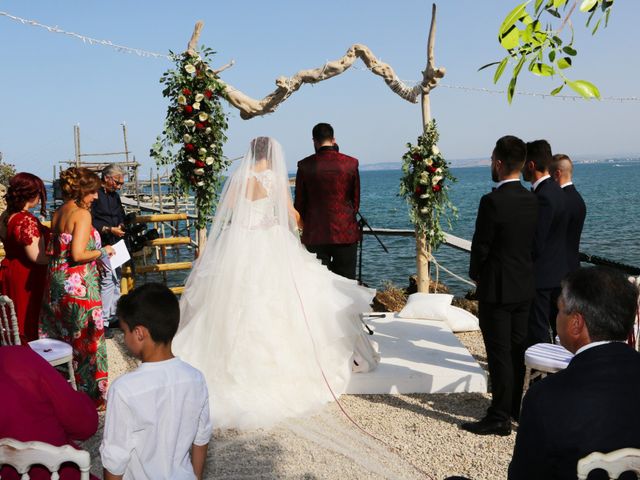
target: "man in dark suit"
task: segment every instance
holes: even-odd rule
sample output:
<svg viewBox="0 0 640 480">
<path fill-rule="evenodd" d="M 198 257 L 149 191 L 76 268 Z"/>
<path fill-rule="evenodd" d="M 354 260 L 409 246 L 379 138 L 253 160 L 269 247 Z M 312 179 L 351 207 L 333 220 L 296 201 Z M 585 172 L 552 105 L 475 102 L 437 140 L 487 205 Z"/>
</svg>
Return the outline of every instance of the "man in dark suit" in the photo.
<svg viewBox="0 0 640 480">
<path fill-rule="evenodd" d="M 628 447 L 640 448 L 640 417 L 638 413 L 640 398 L 640 354 L 624 342 L 633 327 L 639 291 L 622 273 L 602 267 L 577 269 L 563 280 L 558 306 L 557 328 L 562 345 L 575 354 L 567 368 L 536 383 L 528 390 L 523 402 L 522 413 L 508 478 L 514 480 L 575 479 L 578 460 L 595 451 L 606 452 Z M 609 478 L 605 476 L 590 475 L 588 479 Z"/>
<path fill-rule="evenodd" d="M 532 184 L 532 189 L 536 195 L 539 205 L 539 212 L 534 241 L 534 265 L 536 294 L 531 309 L 529 324 L 528 345 L 539 343 L 550 343 L 555 336 L 555 320 L 557 312 L 557 300 L 560 290 L 560 282 L 568 271 L 566 240 L 568 220 L 565 195 L 559 185 L 550 178 L 549 169 L 552 160 L 551 147 L 545 139 L 527 143 L 527 158 L 523 170 L 523 178 Z"/>
<path fill-rule="evenodd" d="M 568 213 L 569 217 L 567 231 L 567 251 L 568 267 L 569 271 L 576 271 L 580 266 L 579 253 L 580 240 L 583 227 L 586 216 L 586 205 L 582 197 L 572 182 L 572 177 L 573 167 L 571 159 L 566 154 L 554 154 L 550 168 L 550 173 L 552 177 L 560 186 L 565 193 Z"/>
<path fill-rule="evenodd" d="M 509 435 L 511 431 L 511 417 L 518 419 L 524 372 L 523 359 L 530 305 L 535 292 L 532 253 L 533 236 L 536 228 L 538 207 L 536 197 L 519 182 L 520 171 L 526 158 L 526 148 L 523 141 L 513 136 L 504 136 L 497 141 L 491 159 L 492 179 L 498 183 L 495 189 L 481 198 L 472 242 L 469 275 L 477 283 L 477 295 L 479 302 L 479 321 L 486 349 L 491 385 L 492 400 L 486 415 L 481 421 L 461 424 L 461 428 L 476 434 L 486 434 Z"/>
<path fill-rule="evenodd" d="M 328 123 L 319 123 L 312 129 L 313 140 L 316 153 L 298 162 L 295 190 L 295 208 L 299 213 L 303 222 L 302 242 L 310 252 L 314 253 L 332 272 L 355 280 L 356 269 L 357 243 L 362 237 L 356 217 L 359 207 L 360 185 L 357 159 L 340 153 L 335 141 L 333 128 Z"/>
</svg>

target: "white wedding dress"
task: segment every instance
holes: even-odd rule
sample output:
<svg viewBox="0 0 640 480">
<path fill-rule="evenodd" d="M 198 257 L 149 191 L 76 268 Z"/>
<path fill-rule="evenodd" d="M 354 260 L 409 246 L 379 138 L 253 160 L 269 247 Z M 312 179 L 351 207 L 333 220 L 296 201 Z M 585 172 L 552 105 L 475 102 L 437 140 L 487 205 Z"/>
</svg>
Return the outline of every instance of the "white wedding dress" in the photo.
<svg viewBox="0 0 640 480">
<path fill-rule="evenodd" d="M 237 170 L 228 180 L 223 191 L 206 248 L 193 269 L 181 299 L 181 325 L 173 343 L 174 353 L 203 372 L 208 384 L 212 419 L 215 428 L 234 428 L 247 429 L 271 426 L 285 418 L 309 415 L 344 391 L 351 376 L 351 360 L 355 342 L 361 330 L 357 315 L 368 310 L 375 291 L 357 285 L 355 281 L 333 274 L 301 245 L 292 217 L 291 199 L 284 161 L 279 145 L 272 139 L 260 137 L 252 141 L 252 147 Z"/>
</svg>

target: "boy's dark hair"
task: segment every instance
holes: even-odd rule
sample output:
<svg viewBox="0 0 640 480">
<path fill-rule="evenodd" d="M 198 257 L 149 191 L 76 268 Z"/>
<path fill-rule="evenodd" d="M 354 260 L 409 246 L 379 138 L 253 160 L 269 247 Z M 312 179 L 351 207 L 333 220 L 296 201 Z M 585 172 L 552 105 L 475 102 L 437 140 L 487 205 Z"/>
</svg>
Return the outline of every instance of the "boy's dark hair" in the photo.
<svg viewBox="0 0 640 480">
<path fill-rule="evenodd" d="M 331 125 L 327 123 L 319 123 L 313 127 L 312 132 L 312 136 L 315 141 L 319 142 L 323 142 L 327 140 L 330 140 L 334 138 L 334 131 Z"/>
<path fill-rule="evenodd" d="M 533 162 L 537 171 L 542 172 L 548 171 L 552 161 L 552 152 L 550 144 L 545 140 L 535 140 L 526 144 L 527 154 L 527 162 Z"/>
<path fill-rule="evenodd" d="M 511 174 L 521 170 L 527 156 L 527 150 L 524 142 L 520 138 L 510 135 L 506 135 L 497 140 L 494 151 L 495 158 L 502 162 L 506 169 L 506 173 Z"/>
<path fill-rule="evenodd" d="M 156 283 L 149 283 L 135 289 L 127 295 L 121 297 L 118 302 L 116 313 L 118 318 L 132 330 L 138 325 L 147 328 L 153 341 L 157 343 L 169 344 L 172 340 L 177 331 L 180 319 L 179 303 L 174 293 L 164 285 Z"/>
</svg>

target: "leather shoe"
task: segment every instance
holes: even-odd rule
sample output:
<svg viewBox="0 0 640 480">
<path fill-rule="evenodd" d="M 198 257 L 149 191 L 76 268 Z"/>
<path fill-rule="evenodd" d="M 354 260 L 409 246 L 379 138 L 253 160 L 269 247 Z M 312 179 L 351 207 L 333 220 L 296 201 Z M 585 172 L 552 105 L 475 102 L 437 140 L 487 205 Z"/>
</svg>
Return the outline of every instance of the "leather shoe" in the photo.
<svg viewBox="0 0 640 480">
<path fill-rule="evenodd" d="M 504 421 L 491 419 L 486 417 L 481 420 L 476 422 L 467 422 L 460 425 L 462 429 L 478 435 L 492 435 L 507 436 L 511 434 L 511 422 L 508 420 Z"/>
</svg>

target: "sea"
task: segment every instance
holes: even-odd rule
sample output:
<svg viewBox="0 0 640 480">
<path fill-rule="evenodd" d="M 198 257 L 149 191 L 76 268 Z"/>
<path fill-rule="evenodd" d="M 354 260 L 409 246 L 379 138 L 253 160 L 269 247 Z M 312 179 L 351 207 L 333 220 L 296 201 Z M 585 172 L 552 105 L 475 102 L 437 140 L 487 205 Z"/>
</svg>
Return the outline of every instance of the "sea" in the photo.
<svg viewBox="0 0 640 480">
<path fill-rule="evenodd" d="M 574 168 L 574 183 L 587 204 L 587 215 L 582 236 L 580 251 L 640 268 L 640 158 L 633 160 L 624 159 L 598 163 L 575 163 Z M 408 286 L 410 276 L 415 274 L 415 241 L 413 237 L 387 236 L 379 237 L 389 252 L 385 252 L 373 235 L 364 235 L 362 258 L 362 281 L 371 287 L 382 288 L 389 284 L 403 288 Z M 361 171 L 361 213 L 373 229 L 412 229 L 405 200 L 398 195 L 401 172 L 399 167 L 394 169 Z M 479 199 L 493 187 L 488 166 L 450 169 L 458 181 L 451 185 L 450 198 L 459 211 L 448 232 L 458 237 L 471 240 L 473 234 Z M 456 276 L 453 276 L 432 264 L 431 275 L 447 285 L 452 293 L 461 296 L 473 288 L 457 276 L 468 281 L 469 254 L 444 244 L 433 253 L 437 262 Z M 163 274 L 147 274 L 137 280 L 144 281 L 166 281 L 170 286 L 183 285 L 189 271 L 176 271 Z M 192 259 L 192 254 L 178 251 L 167 261 L 185 261 Z"/>
<path fill-rule="evenodd" d="M 640 267 L 640 159 L 629 161 L 610 161 L 603 163 L 576 163 L 574 167 L 573 182 L 587 204 L 587 215 L 581 239 L 581 252 Z M 411 229 L 406 202 L 398 193 L 401 170 L 361 171 L 361 213 L 373 228 Z M 387 254 L 372 235 L 366 235 L 364 242 L 362 276 L 363 282 L 378 289 L 389 282 L 400 287 L 407 287 L 410 275 L 415 274 L 415 239 L 408 237 L 379 237 L 388 249 Z M 482 195 L 490 191 L 493 184 L 488 166 L 450 169 L 458 181 L 451 186 L 450 199 L 458 209 L 458 218 L 454 221 L 449 233 L 468 240 L 472 239 L 479 200 Z M 437 262 L 458 276 L 468 280 L 469 254 L 446 245 L 441 245 L 434 254 Z M 473 287 L 440 269 L 438 273 L 439 279 L 448 286 L 452 293 L 463 295 Z M 437 274 L 432 265 L 432 277 Z"/>
</svg>

